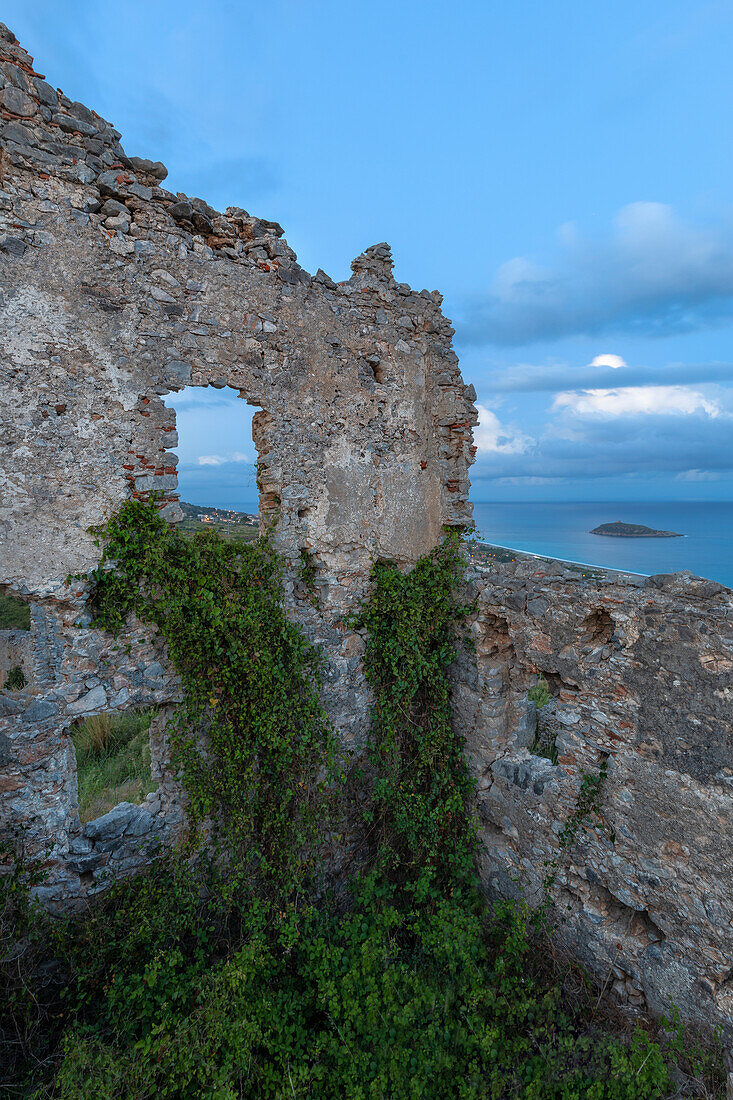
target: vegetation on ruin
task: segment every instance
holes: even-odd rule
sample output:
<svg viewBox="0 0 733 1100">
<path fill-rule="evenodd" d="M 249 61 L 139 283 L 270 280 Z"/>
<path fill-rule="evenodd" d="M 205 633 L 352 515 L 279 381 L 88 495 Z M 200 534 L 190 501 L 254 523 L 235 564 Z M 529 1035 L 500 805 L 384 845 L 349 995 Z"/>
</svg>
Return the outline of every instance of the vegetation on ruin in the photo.
<svg viewBox="0 0 733 1100">
<path fill-rule="evenodd" d="M 151 773 L 149 730 L 153 712 L 149 711 L 130 711 L 119 714 L 105 713 L 91 716 L 81 721 L 72 731 L 77 763 L 79 815 L 83 823 L 103 815 L 121 802 L 139 802 L 155 788 Z"/>
<path fill-rule="evenodd" d="M 556 742 L 557 728 L 548 723 L 546 715 L 541 712 L 551 702 L 552 698 L 546 678 L 540 673 L 535 684 L 528 691 L 528 699 L 535 704 L 537 715 L 537 722 L 534 740 L 530 748 L 530 753 L 549 759 L 553 765 L 558 765 L 558 751 Z"/>
<path fill-rule="evenodd" d="M 19 630 L 30 630 L 30 608 L 28 604 L 19 598 L 0 592 L 0 630 L 14 629 Z"/>
<path fill-rule="evenodd" d="M 551 699 L 548 682 L 540 673 L 537 681 L 528 691 L 528 698 L 534 703 L 538 710 L 549 703 Z"/>
<path fill-rule="evenodd" d="M 161 522 L 153 505 L 127 504 L 103 531 L 105 554 L 91 579 L 97 623 L 121 631 L 130 612 L 159 627 L 184 686 L 184 702 L 168 733 L 190 798 L 193 828 L 187 844 L 157 860 L 149 870 L 111 888 L 82 916 L 54 920 L 34 911 L 26 889 L 38 870 L 16 862 L 2 909 L 25 938 L 6 936 L 1 1034 L 8 1073 L 6 1095 L 77 1100 L 162 1097 L 375 1100 L 526 1097 L 559 1100 L 644 1100 L 671 1095 L 674 1050 L 666 1052 L 641 1029 L 624 1039 L 599 1022 L 594 993 L 579 970 L 552 966 L 551 940 L 541 945 L 533 916 L 522 902 L 504 902 L 489 910 L 478 888 L 472 794 L 460 736 L 451 723 L 448 671 L 468 609 L 457 601 L 462 568 L 461 544 L 453 534 L 408 574 L 384 563 L 375 567 L 371 595 L 354 624 L 366 637 L 365 671 L 375 696 L 366 753 L 347 772 L 319 699 L 320 656 L 284 615 L 280 562 L 265 539 L 250 545 L 227 543 L 207 533 L 187 540 Z M 329 881 L 327 853 L 341 851 L 340 878 Z M 718 1070 L 701 1064 L 684 1068 L 706 1073 L 712 1090 Z"/>
<path fill-rule="evenodd" d="M 154 625 L 167 640 L 169 656 L 182 680 L 183 701 L 167 732 L 174 763 L 180 766 L 189 801 L 189 815 L 196 830 L 214 830 L 223 848 L 237 859 L 237 873 L 266 889 L 295 890 L 314 857 L 326 795 L 337 775 L 334 742 L 317 690 L 322 656 L 286 617 L 282 597 L 282 563 L 266 538 L 252 543 L 225 540 L 207 530 L 189 540 L 159 518 L 156 506 L 129 502 L 106 524 L 101 562 L 89 578 L 92 589 L 90 605 L 96 626 L 117 633 L 131 614 Z"/>
<path fill-rule="evenodd" d="M 4 686 L 4 689 L 8 691 L 16 691 L 21 690 L 26 686 L 27 682 L 23 669 L 19 666 L 13 666 L 8 671 Z"/>
</svg>

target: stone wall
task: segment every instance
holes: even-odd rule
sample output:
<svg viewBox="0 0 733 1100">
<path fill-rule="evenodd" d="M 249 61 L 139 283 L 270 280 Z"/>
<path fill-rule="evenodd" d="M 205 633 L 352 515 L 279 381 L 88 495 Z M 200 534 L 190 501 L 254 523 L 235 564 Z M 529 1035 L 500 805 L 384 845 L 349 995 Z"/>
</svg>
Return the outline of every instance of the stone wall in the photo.
<svg viewBox="0 0 733 1100">
<path fill-rule="evenodd" d="M 686 1018 L 725 1025 L 733 1036 L 733 591 L 684 573 L 635 580 L 614 574 L 525 561 L 473 572 L 468 588 L 479 604 L 471 629 L 477 649 L 462 656 L 456 668 L 455 707 L 477 783 L 482 842 L 482 876 L 492 895 L 514 895 L 520 888 L 531 902 L 541 901 L 548 862 L 560 855 L 558 882 L 553 892 L 560 939 L 629 1006 L 669 1013 L 674 1004 Z M 604 759 L 608 773 L 600 795 L 601 814 L 563 855 L 558 836 L 575 807 L 583 774 L 597 774 Z M 553 699 L 537 713 L 527 694 L 542 673 Z M 558 762 L 537 754 L 538 745 Z"/>
<path fill-rule="evenodd" d="M 7 827 L 22 832 L 31 851 L 48 851 L 50 879 L 44 894 L 50 901 L 81 897 L 104 882 L 112 867 L 77 857 L 90 855 L 78 820 L 74 755 L 68 728 L 79 715 L 173 700 L 176 688 L 163 652 L 135 624 L 119 646 L 89 628 L 84 587 L 65 580 L 94 566 L 99 552 L 89 528 L 106 520 L 124 500 L 159 493 L 164 516 L 177 520 L 175 412 L 162 399 L 187 385 L 231 387 L 260 410 L 254 416 L 261 522 L 274 521 L 273 540 L 290 565 L 285 587 L 289 611 L 327 654 L 325 702 L 344 742 L 358 744 L 367 723 L 368 697 L 360 660 L 362 640 L 344 625 L 344 616 L 365 593 L 371 565 L 379 557 L 408 565 L 436 543 L 443 526 L 470 522 L 467 469 L 473 458 L 474 390 L 463 383 L 439 295 L 394 281 L 389 246 L 375 244 L 354 260 L 350 279 L 337 284 L 320 270 L 313 277 L 299 266 L 278 225 L 233 207 L 219 214 L 201 200 L 163 189 L 164 166 L 126 156 L 112 125 L 49 86 L 6 28 L 0 30 L 0 261 L 4 272 L 0 292 L 0 484 L 0 583 L 34 602 L 34 690 L 2 700 L 2 729 L 12 748 L 0 781 L 0 809 Z M 303 548 L 316 566 L 317 609 L 295 577 Z M 177 801 L 171 794 L 157 810 L 165 819 Z M 128 841 L 119 868 L 131 866 Z"/>
</svg>

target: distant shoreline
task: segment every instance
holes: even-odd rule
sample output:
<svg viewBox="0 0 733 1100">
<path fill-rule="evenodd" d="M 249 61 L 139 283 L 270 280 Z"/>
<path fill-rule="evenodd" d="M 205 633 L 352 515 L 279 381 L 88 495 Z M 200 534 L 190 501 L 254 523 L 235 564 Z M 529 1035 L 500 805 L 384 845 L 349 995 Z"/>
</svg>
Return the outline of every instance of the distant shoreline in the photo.
<svg viewBox="0 0 733 1100">
<path fill-rule="evenodd" d="M 522 550 L 514 547 L 493 543 L 481 542 L 477 543 L 479 548 L 490 551 L 495 549 L 512 552 L 519 559 L 527 558 L 542 561 L 576 566 L 586 570 L 594 572 L 611 573 L 636 577 L 647 577 L 652 575 L 627 569 L 621 569 L 610 566 L 603 566 L 585 562 Z"/>
</svg>

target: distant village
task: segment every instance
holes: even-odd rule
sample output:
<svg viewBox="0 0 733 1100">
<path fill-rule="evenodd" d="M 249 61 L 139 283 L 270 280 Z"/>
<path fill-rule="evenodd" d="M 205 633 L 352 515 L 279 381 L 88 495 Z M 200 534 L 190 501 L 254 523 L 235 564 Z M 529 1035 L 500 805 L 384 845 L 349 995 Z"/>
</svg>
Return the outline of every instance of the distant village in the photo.
<svg viewBox="0 0 733 1100">
<path fill-rule="evenodd" d="M 210 506 L 199 506 L 190 504 L 186 502 L 180 502 L 180 506 L 186 519 L 193 519 L 203 523 L 233 523 L 253 526 L 258 525 L 259 519 L 258 515 Z"/>
</svg>

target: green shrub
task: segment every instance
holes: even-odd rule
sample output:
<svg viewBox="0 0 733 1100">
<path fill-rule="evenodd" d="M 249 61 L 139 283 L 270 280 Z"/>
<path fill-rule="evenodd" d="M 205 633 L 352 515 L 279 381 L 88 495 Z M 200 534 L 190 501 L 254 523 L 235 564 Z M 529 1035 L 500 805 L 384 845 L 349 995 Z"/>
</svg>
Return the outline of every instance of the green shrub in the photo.
<svg viewBox="0 0 733 1100">
<path fill-rule="evenodd" d="M 0 630 L 11 629 L 30 630 L 30 607 L 26 602 L 16 597 L 0 592 Z"/>
<path fill-rule="evenodd" d="M 558 988 L 548 988 L 533 966 L 530 916 L 524 908 L 505 904 L 496 910 L 487 936 L 481 911 L 448 899 L 420 911 L 361 893 L 345 914 L 332 904 L 291 909 L 276 923 L 256 901 L 239 911 L 238 944 L 217 961 L 214 941 L 216 913 L 195 924 L 196 891 L 184 890 L 183 916 L 167 929 L 162 898 L 150 911 L 127 891 L 125 927 L 135 930 L 112 948 L 109 929 L 103 934 L 102 955 L 83 976 L 85 989 L 103 982 L 109 991 L 94 1024 L 78 1024 L 66 1034 L 56 1094 L 65 1100 L 125 1096 L 285 1098 L 289 1095 L 328 1098 L 468 1098 L 517 1096 L 646 1100 L 666 1094 L 669 1075 L 659 1047 L 639 1030 L 630 1044 L 588 1030 L 581 1016 L 564 1007 Z M 182 883 L 163 878 L 171 900 L 180 901 Z"/>
<path fill-rule="evenodd" d="M 537 683 L 530 688 L 528 693 L 528 697 L 536 706 L 538 710 L 550 702 L 552 697 L 549 691 L 549 686 L 547 680 L 539 673 Z"/>
<path fill-rule="evenodd" d="M 4 686 L 4 690 L 11 691 L 21 690 L 26 686 L 27 682 L 24 672 L 20 666 L 13 666 L 8 672 Z"/>
</svg>

